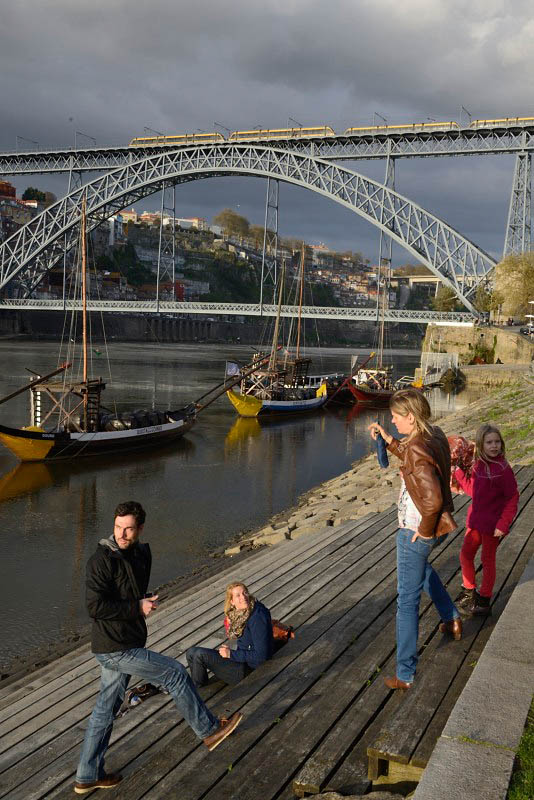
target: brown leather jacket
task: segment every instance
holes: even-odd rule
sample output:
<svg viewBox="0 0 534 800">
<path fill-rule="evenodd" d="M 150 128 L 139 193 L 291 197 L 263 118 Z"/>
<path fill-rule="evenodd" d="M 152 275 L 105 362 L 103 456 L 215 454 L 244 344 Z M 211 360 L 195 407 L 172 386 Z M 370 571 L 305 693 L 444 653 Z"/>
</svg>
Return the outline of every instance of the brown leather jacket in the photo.
<svg viewBox="0 0 534 800">
<path fill-rule="evenodd" d="M 422 517 L 419 527 L 419 534 L 425 538 L 438 537 L 454 530 L 457 526 L 452 515 L 453 503 L 450 487 L 451 461 L 449 444 L 445 435 L 439 427 L 434 426 L 432 437 L 416 436 L 409 441 L 404 442 L 394 439 L 387 448 L 403 462 L 400 468 L 408 493 Z"/>
</svg>

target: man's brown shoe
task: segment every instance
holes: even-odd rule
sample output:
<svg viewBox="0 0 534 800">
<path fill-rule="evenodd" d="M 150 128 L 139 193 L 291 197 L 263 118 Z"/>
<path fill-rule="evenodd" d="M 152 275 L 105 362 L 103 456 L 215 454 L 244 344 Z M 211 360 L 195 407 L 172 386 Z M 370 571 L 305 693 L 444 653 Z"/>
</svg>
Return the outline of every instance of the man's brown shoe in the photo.
<svg viewBox="0 0 534 800">
<path fill-rule="evenodd" d="M 402 681 L 396 677 L 385 677 L 384 680 L 385 685 L 390 689 L 400 689 L 404 690 L 412 688 L 413 682 L 406 682 Z"/>
<path fill-rule="evenodd" d="M 242 720 L 243 716 L 241 712 L 235 712 L 229 719 L 221 718 L 219 728 L 211 735 L 205 738 L 203 741 L 210 751 L 214 750 L 220 743 L 232 733 Z"/>
<path fill-rule="evenodd" d="M 445 622 L 441 622 L 439 628 L 440 632 L 445 633 L 450 633 L 455 640 L 460 640 L 462 636 L 462 621 L 459 617 L 452 620 Z"/>
<path fill-rule="evenodd" d="M 96 789 L 108 789 L 116 787 L 122 780 L 122 775 L 118 774 L 109 774 L 98 780 L 91 782 L 81 782 L 75 781 L 74 788 L 75 793 L 82 794 L 87 793 Z"/>
</svg>

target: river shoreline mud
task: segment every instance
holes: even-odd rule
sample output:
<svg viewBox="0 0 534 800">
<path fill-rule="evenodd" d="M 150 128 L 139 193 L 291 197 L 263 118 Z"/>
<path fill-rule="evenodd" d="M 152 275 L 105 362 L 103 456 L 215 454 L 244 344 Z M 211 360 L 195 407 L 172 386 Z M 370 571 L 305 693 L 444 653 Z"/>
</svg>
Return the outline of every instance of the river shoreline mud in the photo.
<svg viewBox="0 0 534 800">
<path fill-rule="evenodd" d="M 312 533 L 329 526 L 336 526 L 372 513 L 381 512 L 396 502 L 400 484 L 397 458 L 391 457 L 389 468 L 381 469 L 378 465 L 376 456 L 371 454 L 353 464 L 351 469 L 303 494 L 295 506 L 278 514 L 266 525 L 254 532 L 242 536 L 224 551 L 226 555 L 233 556 L 245 550 L 264 545 L 271 545 Z M 487 387 L 482 397 L 460 410 L 435 421 L 447 435 L 457 434 L 473 440 L 477 427 L 484 422 L 491 422 L 501 428 L 506 445 L 506 455 L 511 464 L 534 464 L 534 423 L 531 417 L 534 376 L 525 365 L 518 369 L 506 370 L 489 366 L 476 368 L 477 374 L 468 383 Z"/>
<path fill-rule="evenodd" d="M 382 511 L 396 502 L 400 483 L 397 461 L 393 456 L 387 469 L 379 468 L 375 454 L 371 454 L 353 464 L 351 469 L 302 494 L 296 505 L 274 516 L 268 524 L 255 531 L 239 534 L 234 543 L 215 553 L 211 564 L 159 586 L 156 590 L 163 600 L 184 593 L 198 582 L 235 564 L 237 580 L 239 563 L 260 548 L 274 545 L 375 513 Z M 476 429 L 482 422 L 491 422 L 500 427 L 506 443 L 507 457 L 511 464 L 534 464 L 534 422 L 531 417 L 534 377 L 527 367 L 519 373 L 513 373 L 496 385 L 494 370 L 486 368 L 488 389 L 484 396 L 458 411 L 436 421 L 447 435 L 459 434 L 472 439 Z M 14 658 L 0 678 L 0 688 L 89 641 L 89 623 L 79 633 L 35 649 L 21 657 Z"/>
</svg>

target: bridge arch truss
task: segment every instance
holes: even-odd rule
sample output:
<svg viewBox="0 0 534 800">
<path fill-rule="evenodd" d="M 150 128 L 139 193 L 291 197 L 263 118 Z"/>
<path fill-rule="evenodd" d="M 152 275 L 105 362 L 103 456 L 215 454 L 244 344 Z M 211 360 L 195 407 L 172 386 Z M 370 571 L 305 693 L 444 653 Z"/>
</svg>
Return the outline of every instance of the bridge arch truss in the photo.
<svg viewBox="0 0 534 800">
<path fill-rule="evenodd" d="M 89 231 L 126 206 L 162 189 L 164 184 L 177 184 L 210 177 L 234 175 L 262 177 L 284 181 L 315 192 L 344 206 L 377 227 L 414 256 L 455 292 L 458 298 L 470 311 L 474 311 L 473 296 L 478 284 L 486 279 L 495 266 L 494 259 L 440 219 L 390 188 L 337 164 L 304 154 L 252 145 L 212 145 L 160 152 L 115 169 L 76 189 L 45 210 L 0 245 L 0 289 L 16 278 L 31 292 L 49 271 L 77 241 L 81 214 L 82 197 L 86 196 Z"/>
</svg>

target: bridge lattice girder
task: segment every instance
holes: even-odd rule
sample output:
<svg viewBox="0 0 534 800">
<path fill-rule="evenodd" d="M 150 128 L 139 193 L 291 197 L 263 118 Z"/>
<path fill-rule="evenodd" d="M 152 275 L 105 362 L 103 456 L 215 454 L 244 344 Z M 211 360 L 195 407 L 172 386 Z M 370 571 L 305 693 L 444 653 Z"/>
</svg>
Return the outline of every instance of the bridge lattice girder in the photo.
<svg viewBox="0 0 534 800">
<path fill-rule="evenodd" d="M 277 316 L 278 306 L 273 304 L 198 302 L 143 300 L 99 300 L 91 299 L 87 301 L 87 310 L 96 312 L 182 315 L 231 315 L 259 317 L 260 316 Z M 281 317 L 312 319 L 327 319 L 339 321 L 377 322 L 377 312 L 374 308 L 304 306 L 299 310 L 299 306 L 281 305 Z M 389 322 L 404 323 L 434 324 L 440 326 L 473 326 L 475 320 L 469 312 L 437 312 L 428 310 L 388 309 L 384 313 L 384 319 Z M 82 306 L 81 300 L 61 299 L 9 299 L 0 299 L 0 310 L 32 310 L 69 311 L 81 310 Z"/>
<path fill-rule="evenodd" d="M 534 127 L 516 128 L 492 128 L 439 131 L 346 136 L 342 134 L 332 137 L 308 139 L 291 138 L 257 142 L 257 146 L 288 150 L 318 158 L 333 160 L 383 159 L 387 157 L 404 158 L 513 154 L 534 151 Z M 0 153 L 0 175 L 75 172 L 110 170 L 156 154 L 162 150 L 177 149 L 176 145 L 161 145 L 156 146 L 133 148 L 128 146 L 49 150 Z M 203 150 L 210 145 L 203 144 Z"/>
<path fill-rule="evenodd" d="M 293 152 L 248 145 L 212 145 L 160 152 L 109 172 L 72 192 L 40 214 L 0 245 L 0 289 L 17 276 L 31 291 L 62 256 L 64 246 L 70 249 L 77 241 L 83 195 L 87 200 L 88 229 L 92 229 L 121 209 L 162 188 L 163 182 L 178 183 L 216 176 L 241 175 L 275 178 L 311 190 L 337 202 L 356 213 L 389 235 L 456 292 L 459 300 L 472 311 L 471 297 L 478 283 L 486 278 L 496 264 L 492 258 L 444 222 L 390 188 L 336 164 Z"/>
</svg>

